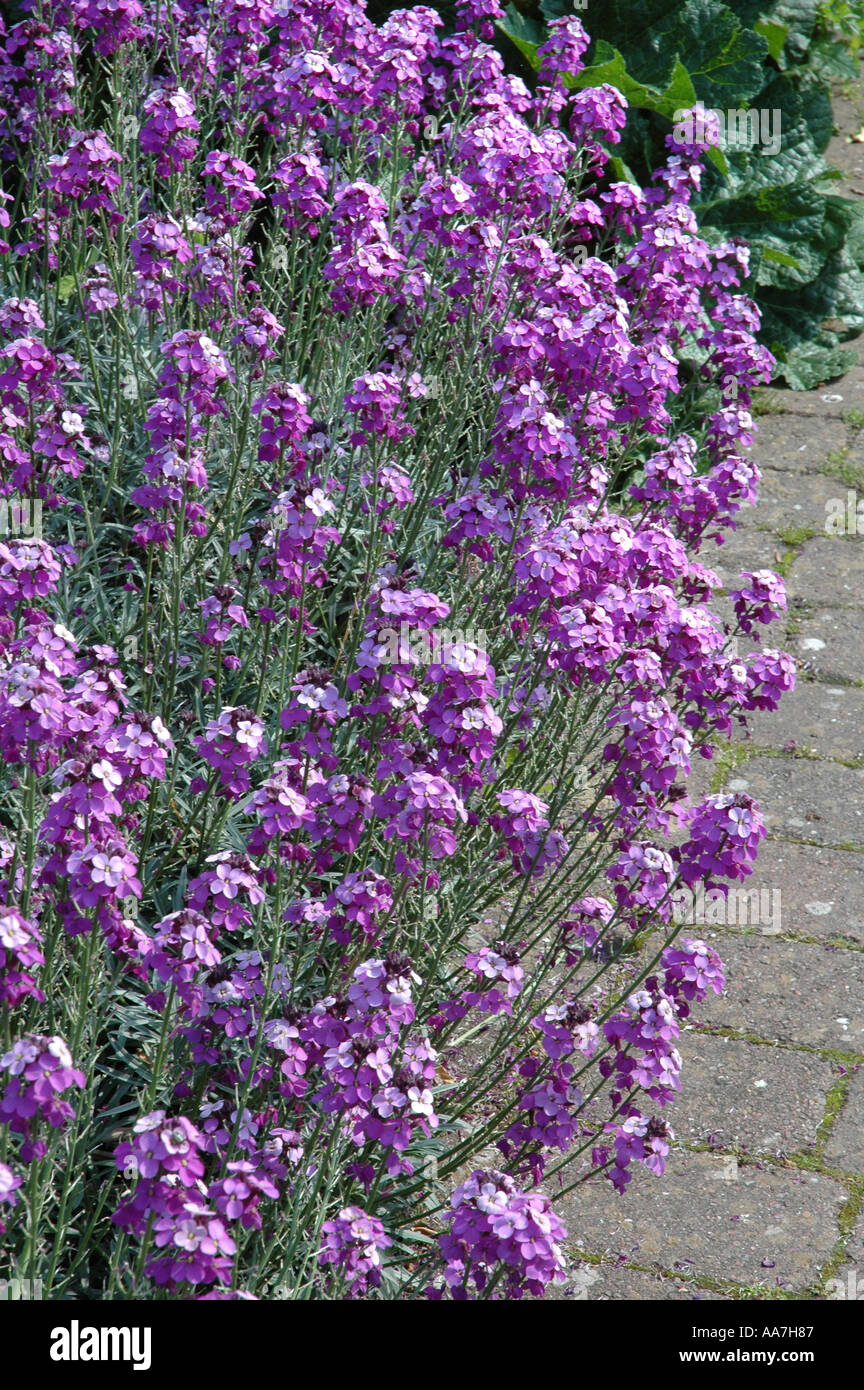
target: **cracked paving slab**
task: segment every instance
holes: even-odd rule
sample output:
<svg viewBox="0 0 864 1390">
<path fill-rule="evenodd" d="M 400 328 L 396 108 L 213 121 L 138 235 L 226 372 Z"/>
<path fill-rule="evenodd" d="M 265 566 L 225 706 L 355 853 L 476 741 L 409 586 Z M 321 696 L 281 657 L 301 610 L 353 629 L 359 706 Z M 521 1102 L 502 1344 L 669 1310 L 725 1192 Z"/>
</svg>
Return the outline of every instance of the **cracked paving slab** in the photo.
<svg viewBox="0 0 864 1390">
<path fill-rule="evenodd" d="M 769 834 L 796 840 L 805 840 L 837 846 L 864 845 L 864 768 L 848 767 L 841 763 L 805 758 L 767 756 L 763 754 L 750 758 L 732 772 L 725 784 L 725 790 L 745 792 L 759 802 Z"/>
<path fill-rule="evenodd" d="M 864 1055 L 864 958 L 862 954 L 824 944 L 796 941 L 777 936 L 707 931 L 702 936 L 717 949 L 726 967 L 727 989 L 721 997 L 712 995 L 693 1010 L 694 1021 L 767 1040 Z"/>
<path fill-rule="evenodd" d="M 818 846 L 794 844 L 781 840 L 769 840 L 762 843 L 752 878 L 743 887 L 778 894 L 781 934 L 864 946 L 864 855 Z M 749 930 L 749 915 L 742 914 L 741 930 Z M 727 916 L 726 931 L 738 930 L 739 923 L 730 923 Z"/>
<path fill-rule="evenodd" d="M 733 1179 L 729 1162 L 721 1156 L 673 1150 L 666 1173 L 660 1178 L 639 1169 L 622 1199 L 607 1181 L 591 1181 L 555 1207 L 586 1251 L 618 1257 L 628 1263 L 703 1276 L 767 1290 L 805 1290 L 815 1283 L 837 1240 L 836 1218 L 847 1194 L 841 1184 L 827 1175 L 739 1164 Z M 578 1255 L 578 1244 L 568 1246 L 574 1258 Z"/>
</svg>

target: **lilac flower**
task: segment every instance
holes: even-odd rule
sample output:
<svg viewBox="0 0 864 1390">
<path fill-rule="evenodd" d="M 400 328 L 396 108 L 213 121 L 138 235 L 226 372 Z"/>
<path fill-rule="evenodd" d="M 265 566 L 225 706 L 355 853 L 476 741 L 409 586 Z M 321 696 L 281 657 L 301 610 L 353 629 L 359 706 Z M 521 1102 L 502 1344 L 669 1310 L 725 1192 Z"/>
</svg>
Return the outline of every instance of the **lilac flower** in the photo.
<svg viewBox="0 0 864 1390">
<path fill-rule="evenodd" d="M 44 995 L 37 985 L 30 971 L 32 967 L 44 964 L 44 956 L 41 949 L 41 934 L 37 926 L 26 919 L 13 907 L 0 908 L 0 1005 L 13 1006 L 28 995 L 40 1002 L 44 1000 Z"/>
<path fill-rule="evenodd" d="M 208 1190 L 208 1197 L 218 1211 L 230 1221 L 238 1220 L 245 1229 L 261 1229 L 262 1220 L 258 1207 L 261 1197 L 277 1199 L 280 1191 L 266 1171 L 260 1173 L 254 1164 L 246 1160 L 228 1162 L 227 1167 L 227 1176 L 212 1184 Z"/>
<path fill-rule="evenodd" d="M 209 413 L 215 411 L 215 393 L 221 383 L 233 377 L 233 369 L 221 348 L 206 334 L 183 330 L 161 345 L 166 360 L 159 380 L 166 389 L 187 389 L 197 409 Z"/>
<path fill-rule="evenodd" d="M 549 26 L 549 37 L 538 49 L 538 55 L 541 60 L 541 71 L 576 75 L 584 65 L 581 61 L 582 55 L 588 47 L 590 40 L 580 20 L 573 15 L 551 20 Z"/>
<path fill-rule="evenodd" d="M 10 340 L 27 337 L 34 337 L 45 331 L 45 325 L 37 302 L 31 298 L 12 296 L 0 303 L 0 332 L 4 339 Z"/>
<path fill-rule="evenodd" d="M 0 542 L 0 611 L 10 611 L 23 600 L 41 599 L 53 592 L 62 573 L 62 569 L 55 552 L 47 542 L 34 538 L 12 538 L 8 543 Z"/>
<path fill-rule="evenodd" d="M 87 1083 L 84 1074 L 75 1067 L 67 1046 L 60 1037 L 27 1034 L 0 1058 L 0 1072 L 5 1071 L 9 1079 L 0 1100 L 0 1123 L 7 1124 L 12 1131 L 25 1137 L 20 1154 L 26 1163 L 45 1154 L 45 1143 L 35 1138 L 37 1121 L 43 1119 L 54 1128 L 62 1127 L 74 1114 L 72 1105 L 59 1097 L 73 1086 L 83 1089 Z"/>
<path fill-rule="evenodd" d="M 121 155 L 110 147 L 103 130 L 74 132 L 65 153 L 49 157 L 47 164 L 48 173 L 43 186 L 55 194 L 56 210 L 61 215 L 68 214 L 70 202 L 80 202 L 83 208 L 114 210 L 110 195 L 120 187 L 121 179 L 115 165 L 121 162 Z"/>
<path fill-rule="evenodd" d="M 451 784 L 445 778 L 420 770 L 409 773 L 404 781 L 385 794 L 372 798 L 377 815 L 386 820 L 383 833 L 386 840 L 395 836 L 402 840 L 426 837 L 431 857 L 435 859 L 455 853 L 457 841 L 451 829 L 458 821 L 467 821 L 467 812 L 462 801 Z"/>
<path fill-rule="evenodd" d="M 124 43 L 135 37 L 139 33 L 138 22 L 144 17 L 145 11 L 141 0 L 70 0 L 69 6 L 73 13 L 75 27 L 84 30 L 92 29 L 96 31 L 96 49 L 103 54 L 111 54 Z"/>
<path fill-rule="evenodd" d="M 195 738 L 195 745 L 201 756 L 218 772 L 221 786 L 234 796 L 241 795 L 249 789 L 248 767 L 266 752 L 263 725 L 253 711 L 245 707 L 224 707 L 217 718 L 208 721 L 205 736 Z"/>
<path fill-rule="evenodd" d="M 12 1169 L 4 1163 L 0 1163 L 0 1203 L 12 1208 L 16 1206 L 18 1199 L 15 1191 L 23 1185 L 24 1181 L 22 1176 L 14 1173 Z M 5 1234 L 7 1228 L 1 1216 L 0 1219 L 0 1235 Z"/>
<path fill-rule="evenodd" d="M 619 1192 L 623 1192 L 631 1178 L 629 1167 L 634 1160 L 640 1162 L 660 1177 L 665 1171 L 665 1161 L 669 1151 L 669 1142 L 674 1136 L 664 1121 L 654 1118 L 647 1119 L 636 1111 L 619 1125 L 611 1124 L 606 1127 L 614 1134 L 615 1161 L 609 1169 L 607 1175 Z"/>
<path fill-rule="evenodd" d="M 719 995 L 725 987 L 725 976 L 721 960 L 713 948 L 698 940 L 681 939 L 675 946 L 667 947 L 662 954 L 661 963 L 665 976 L 665 990 L 671 994 L 682 994 L 686 1000 L 703 1000 L 709 988 Z"/>
<path fill-rule="evenodd" d="M 757 804 L 744 793 L 707 796 L 689 815 L 689 839 L 678 853 L 681 860 L 681 878 L 688 884 L 718 876 L 742 879 L 751 874 L 759 844 L 766 832 Z"/>
<path fill-rule="evenodd" d="M 155 925 L 153 938 L 144 939 L 141 944 L 146 967 L 155 973 L 160 980 L 173 985 L 190 1016 L 194 1017 L 200 1010 L 202 991 L 198 978 L 204 970 L 211 970 L 218 966 L 222 957 L 214 942 L 217 929 L 200 913 L 189 907 L 168 915 Z M 147 1002 L 157 1008 L 163 1008 L 165 1001 L 162 995 L 150 996 Z"/>
<path fill-rule="evenodd" d="M 188 900 L 197 911 L 205 910 L 209 919 L 218 927 L 234 930 L 241 925 L 250 925 L 252 918 L 245 903 L 254 906 L 264 901 L 266 896 L 251 861 L 245 854 L 226 852 L 208 856 L 205 862 L 214 866 L 190 881 L 187 890 Z"/>
<path fill-rule="evenodd" d="M 172 87 L 165 85 L 151 91 L 144 100 L 143 109 L 146 119 L 140 130 L 141 151 L 157 155 L 157 173 L 163 178 L 175 173 L 194 156 L 198 143 L 194 136 L 199 129 L 194 103 L 190 95 L 182 86 Z"/>
<path fill-rule="evenodd" d="M 264 196 L 257 184 L 255 172 L 245 161 L 225 151 L 214 150 L 208 153 L 204 167 L 204 176 L 211 181 L 205 184 L 205 195 L 208 213 L 212 216 L 221 218 L 227 226 L 238 221 L 238 214 L 245 212 Z"/>
<path fill-rule="evenodd" d="M 493 946 L 485 946 L 476 952 L 470 952 L 465 956 L 464 967 L 481 979 L 481 991 L 463 991 L 461 998 L 463 1003 L 475 1006 L 482 1012 L 512 1014 L 512 1001 L 521 994 L 524 981 L 524 971 L 519 962 L 519 953 L 516 948 L 503 941 Z M 499 981 L 502 989 L 497 987 Z"/>
<path fill-rule="evenodd" d="M 299 230 L 313 238 L 318 235 L 318 223 L 328 207 L 328 171 L 317 153 L 300 151 L 286 156 L 272 169 L 272 177 L 277 186 L 271 194 L 271 201 L 283 210 L 284 225 L 288 231 Z"/>
<path fill-rule="evenodd" d="M 183 1283 L 195 1285 L 229 1281 L 237 1245 L 228 1234 L 225 1222 L 200 1197 L 175 1193 L 164 1205 L 166 1209 L 157 1215 L 153 1227 L 153 1245 L 165 1254 L 148 1260 L 144 1270 L 157 1286 L 168 1286 L 174 1288 Z"/>
<path fill-rule="evenodd" d="M 341 1210 L 335 1219 L 324 1223 L 322 1230 L 324 1240 L 318 1256 L 319 1265 L 333 1267 L 344 1282 L 350 1297 L 362 1297 L 369 1287 L 378 1287 L 381 1277 L 382 1253 L 392 1245 L 392 1240 L 386 1235 L 382 1222 L 356 1206 L 350 1206 Z"/>
<path fill-rule="evenodd" d="M 549 1283 L 563 1283 L 565 1265 L 560 1246 L 567 1233 L 543 1195 L 521 1193 L 512 1178 L 496 1171 L 476 1171 L 451 1197 L 450 1231 L 438 1238 L 441 1254 L 446 1262 L 443 1278 L 451 1297 L 461 1301 L 482 1293 L 499 1264 L 504 1266 L 503 1294 L 508 1298 L 521 1298 L 526 1293 L 539 1297 Z M 428 1296 L 440 1299 L 443 1291 L 431 1289 Z"/>
<path fill-rule="evenodd" d="M 134 1174 L 137 1181 L 148 1182 L 169 1173 L 176 1183 L 185 1188 L 193 1188 L 203 1175 L 204 1169 L 201 1151 L 204 1141 L 202 1133 L 184 1117 L 166 1117 L 165 1111 L 157 1110 L 139 1119 L 134 1126 L 133 1138 L 118 1145 L 114 1151 L 116 1167 L 125 1174 Z"/>
<path fill-rule="evenodd" d="M 755 621 L 764 624 L 770 622 L 786 609 L 786 593 L 783 578 L 768 570 L 754 572 L 744 572 L 742 577 L 751 582 L 742 588 L 730 591 L 739 626 L 743 632 L 751 635 Z"/>
</svg>

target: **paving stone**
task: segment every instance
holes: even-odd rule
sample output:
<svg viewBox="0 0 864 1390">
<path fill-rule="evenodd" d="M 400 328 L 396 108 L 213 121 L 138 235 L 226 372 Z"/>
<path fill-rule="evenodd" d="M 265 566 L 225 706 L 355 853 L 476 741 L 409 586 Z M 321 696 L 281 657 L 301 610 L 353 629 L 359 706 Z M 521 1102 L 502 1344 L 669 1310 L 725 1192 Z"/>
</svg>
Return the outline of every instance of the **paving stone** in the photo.
<svg viewBox="0 0 864 1390">
<path fill-rule="evenodd" d="M 787 592 L 790 597 L 800 597 L 813 604 L 848 605 L 861 605 L 864 601 L 864 545 L 859 540 L 836 537 L 817 537 L 807 541 L 792 563 L 787 576 Z"/>
<path fill-rule="evenodd" d="M 795 690 L 783 696 L 776 711 L 756 713 L 747 717 L 751 744 L 785 750 L 793 743 L 798 749 L 810 749 L 825 757 L 850 760 L 864 754 L 864 691 L 855 687 L 837 686 L 803 679 L 799 676 Z"/>
<path fill-rule="evenodd" d="M 567 1284 L 552 1287 L 546 1295 L 546 1301 L 730 1301 L 728 1296 L 709 1289 L 700 1289 L 693 1281 L 684 1281 L 680 1278 L 649 1274 L 623 1266 L 618 1267 L 583 1263 L 569 1269 Z"/>
<path fill-rule="evenodd" d="M 713 932 L 708 930 L 701 933 L 718 951 L 726 967 L 726 992 L 721 996 L 710 995 L 704 1002 L 693 1006 L 693 1020 L 784 1043 L 864 1053 L 864 957 L 862 953 L 838 947 L 789 940 L 782 937 L 732 932 Z"/>
<path fill-rule="evenodd" d="M 864 1173 L 864 1071 L 859 1070 L 852 1078 L 844 1107 L 836 1120 L 825 1148 L 825 1158 L 829 1164 L 849 1172 Z"/>
<path fill-rule="evenodd" d="M 830 165 L 841 170 L 844 175 L 844 182 L 857 184 L 859 188 L 864 186 L 864 144 L 850 140 L 850 134 L 860 131 L 864 118 L 864 111 L 860 101 L 851 100 L 840 91 L 834 91 L 832 99 L 832 107 L 837 134 L 833 135 L 823 155 Z M 838 187 L 837 192 L 849 197 L 851 189 Z"/>
<path fill-rule="evenodd" d="M 640 1168 L 620 1198 L 606 1181 L 587 1183 L 564 1200 L 553 1201 L 555 1209 L 584 1248 L 598 1254 L 616 1254 L 633 1263 L 769 1289 L 803 1290 L 814 1283 L 837 1238 L 836 1214 L 846 1195 L 841 1183 L 821 1175 L 740 1165 L 735 1181 L 728 1180 L 729 1165 L 722 1157 L 672 1150 L 666 1173 L 660 1178 Z"/>
<path fill-rule="evenodd" d="M 723 545 L 704 555 L 704 561 L 719 577 L 723 587 L 727 589 L 737 587 L 741 572 L 745 570 L 776 569 L 787 548 L 776 536 L 752 527 L 740 526 L 737 531 L 729 533 Z"/>
<path fill-rule="evenodd" d="M 789 647 L 807 661 L 821 678 L 827 680 L 834 679 L 862 682 L 864 678 L 864 612 L 859 608 L 844 608 L 827 607 L 810 617 L 803 619 L 794 638 L 789 640 Z"/>
<path fill-rule="evenodd" d="M 776 399 L 780 409 L 790 415 L 803 416 L 824 420 L 831 419 L 841 420 L 848 411 L 864 409 L 864 366 L 860 365 L 861 338 L 849 340 L 840 344 L 843 350 L 859 353 L 859 363 L 853 366 L 840 378 L 836 378 L 810 391 L 775 390 Z"/>
<path fill-rule="evenodd" d="M 813 476 L 826 460 L 828 454 L 845 447 L 849 432 L 840 417 L 804 418 L 800 415 L 772 414 L 757 418 L 758 429 L 752 449 L 753 456 L 761 471 L 768 477 L 770 469 Z M 785 405 L 791 393 L 781 392 Z"/>
<path fill-rule="evenodd" d="M 864 477 L 864 430 L 857 430 L 851 433 L 847 456 L 845 462 L 849 466 L 855 469 L 855 476 Z M 860 481 L 858 485 L 852 484 L 851 490 L 856 492 L 854 503 L 856 508 L 862 497 L 862 487 Z M 860 521 L 857 528 L 858 534 L 862 534 Z M 841 480 L 837 480 L 842 491 L 844 485 Z"/>
<path fill-rule="evenodd" d="M 807 527 L 823 531 L 828 513 L 827 504 L 840 496 L 845 504 L 847 487 L 835 478 L 821 474 L 787 472 L 767 467 L 758 486 L 758 504 L 754 507 L 741 510 L 740 516 L 744 525 L 769 526 L 775 534 L 788 528 Z"/>
<path fill-rule="evenodd" d="M 754 757 L 735 769 L 725 784 L 725 790 L 746 792 L 759 803 L 764 821 L 770 833 L 785 838 L 806 840 L 835 845 L 864 845 L 864 769 L 847 767 L 839 763 L 791 757 L 768 757 L 763 755 Z"/>
<path fill-rule="evenodd" d="M 842 183 L 838 181 L 836 193 L 847 198 L 851 191 L 850 184 L 860 186 L 864 181 L 864 147 L 859 143 L 850 142 L 846 136 L 840 135 L 832 138 L 825 152 L 826 161 L 834 167 L 840 169 L 844 176 Z"/>
<path fill-rule="evenodd" d="M 781 933 L 848 940 L 855 944 L 864 945 L 864 855 L 821 847 L 769 840 L 762 843 L 752 878 L 744 885 L 779 894 Z"/>
<path fill-rule="evenodd" d="M 830 1061 L 813 1054 L 755 1044 L 736 1039 L 714 1037 L 688 1030 L 682 1036 L 678 1047 L 683 1059 L 682 1090 L 668 1116 L 678 1140 L 694 1143 L 712 1143 L 719 1147 L 742 1147 L 749 1152 L 787 1154 L 803 1151 L 815 1141 L 817 1129 L 824 1115 L 826 1094 L 834 1078 Z"/>
</svg>

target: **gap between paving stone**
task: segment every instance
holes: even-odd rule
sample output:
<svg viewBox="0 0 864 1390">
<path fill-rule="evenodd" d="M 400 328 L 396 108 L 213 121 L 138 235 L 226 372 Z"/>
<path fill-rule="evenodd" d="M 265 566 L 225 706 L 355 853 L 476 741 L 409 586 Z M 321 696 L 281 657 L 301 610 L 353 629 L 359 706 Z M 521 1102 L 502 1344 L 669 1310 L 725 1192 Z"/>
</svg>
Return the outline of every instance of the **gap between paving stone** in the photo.
<svg viewBox="0 0 864 1390">
<path fill-rule="evenodd" d="M 729 1165 L 726 1157 L 672 1150 L 666 1173 L 660 1178 L 639 1169 L 620 1200 L 607 1183 L 588 1182 L 556 1207 L 571 1231 L 589 1251 L 628 1263 L 746 1286 L 767 1293 L 800 1291 L 813 1287 L 837 1243 L 837 1218 L 848 1197 L 842 1183 L 823 1174 L 740 1165 L 735 1180 L 728 1179 Z M 571 1242 L 569 1249 L 576 1257 L 579 1242 Z"/>
<path fill-rule="evenodd" d="M 864 992 L 860 986 L 864 967 L 859 953 L 772 936 L 712 931 L 705 931 L 704 938 L 717 948 L 726 967 L 727 987 L 722 996 L 712 995 L 693 1010 L 693 1022 L 712 1024 L 768 1039 L 864 1055 Z"/>
</svg>

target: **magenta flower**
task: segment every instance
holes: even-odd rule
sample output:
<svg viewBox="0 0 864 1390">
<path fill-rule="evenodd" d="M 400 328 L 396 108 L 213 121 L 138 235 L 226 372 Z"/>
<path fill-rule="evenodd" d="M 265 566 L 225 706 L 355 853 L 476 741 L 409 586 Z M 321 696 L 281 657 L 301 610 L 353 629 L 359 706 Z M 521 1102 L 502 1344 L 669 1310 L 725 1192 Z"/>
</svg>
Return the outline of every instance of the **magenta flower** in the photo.
<svg viewBox="0 0 864 1390">
<path fill-rule="evenodd" d="M 497 1266 L 504 1265 L 505 1275 L 501 1293 L 508 1298 L 520 1299 L 525 1293 L 541 1296 L 548 1284 L 564 1282 L 564 1260 L 560 1246 L 568 1234 L 543 1195 L 521 1193 L 512 1177 L 496 1172 L 477 1171 L 452 1195 L 449 1233 L 439 1237 L 439 1246 L 445 1262 L 444 1283 L 452 1298 L 462 1301 L 482 1293 Z M 428 1297 L 442 1298 L 442 1289 L 429 1289 Z"/>
<path fill-rule="evenodd" d="M 43 1118 L 52 1128 L 62 1127 L 74 1114 L 71 1104 L 59 1097 L 72 1087 L 85 1088 L 85 1075 L 75 1067 L 67 1046 L 60 1037 L 27 1034 L 0 1058 L 0 1072 L 5 1071 L 9 1079 L 0 1099 L 0 1123 L 6 1123 L 12 1131 L 25 1137 L 20 1151 L 22 1159 L 27 1162 L 45 1153 L 45 1143 L 35 1138 L 38 1121 Z"/>
<path fill-rule="evenodd" d="M 334 1220 L 325 1222 L 322 1229 L 324 1241 L 318 1256 L 319 1265 L 331 1267 L 342 1279 L 350 1297 L 362 1297 L 369 1286 L 376 1287 L 380 1284 L 382 1261 L 382 1253 L 392 1245 L 392 1240 L 387 1236 L 380 1220 L 369 1215 L 356 1205 L 342 1209 Z"/>
<path fill-rule="evenodd" d="M 13 1006 L 28 995 L 41 1002 L 45 999 L 30 971 L 32 967 L 44 964 L 44 956 L 41 949 L 41 934 L 37 926 L 26 919 L 15 908 L 1 908 L 0 913 L 0 1005 Z"/>
</svg>

